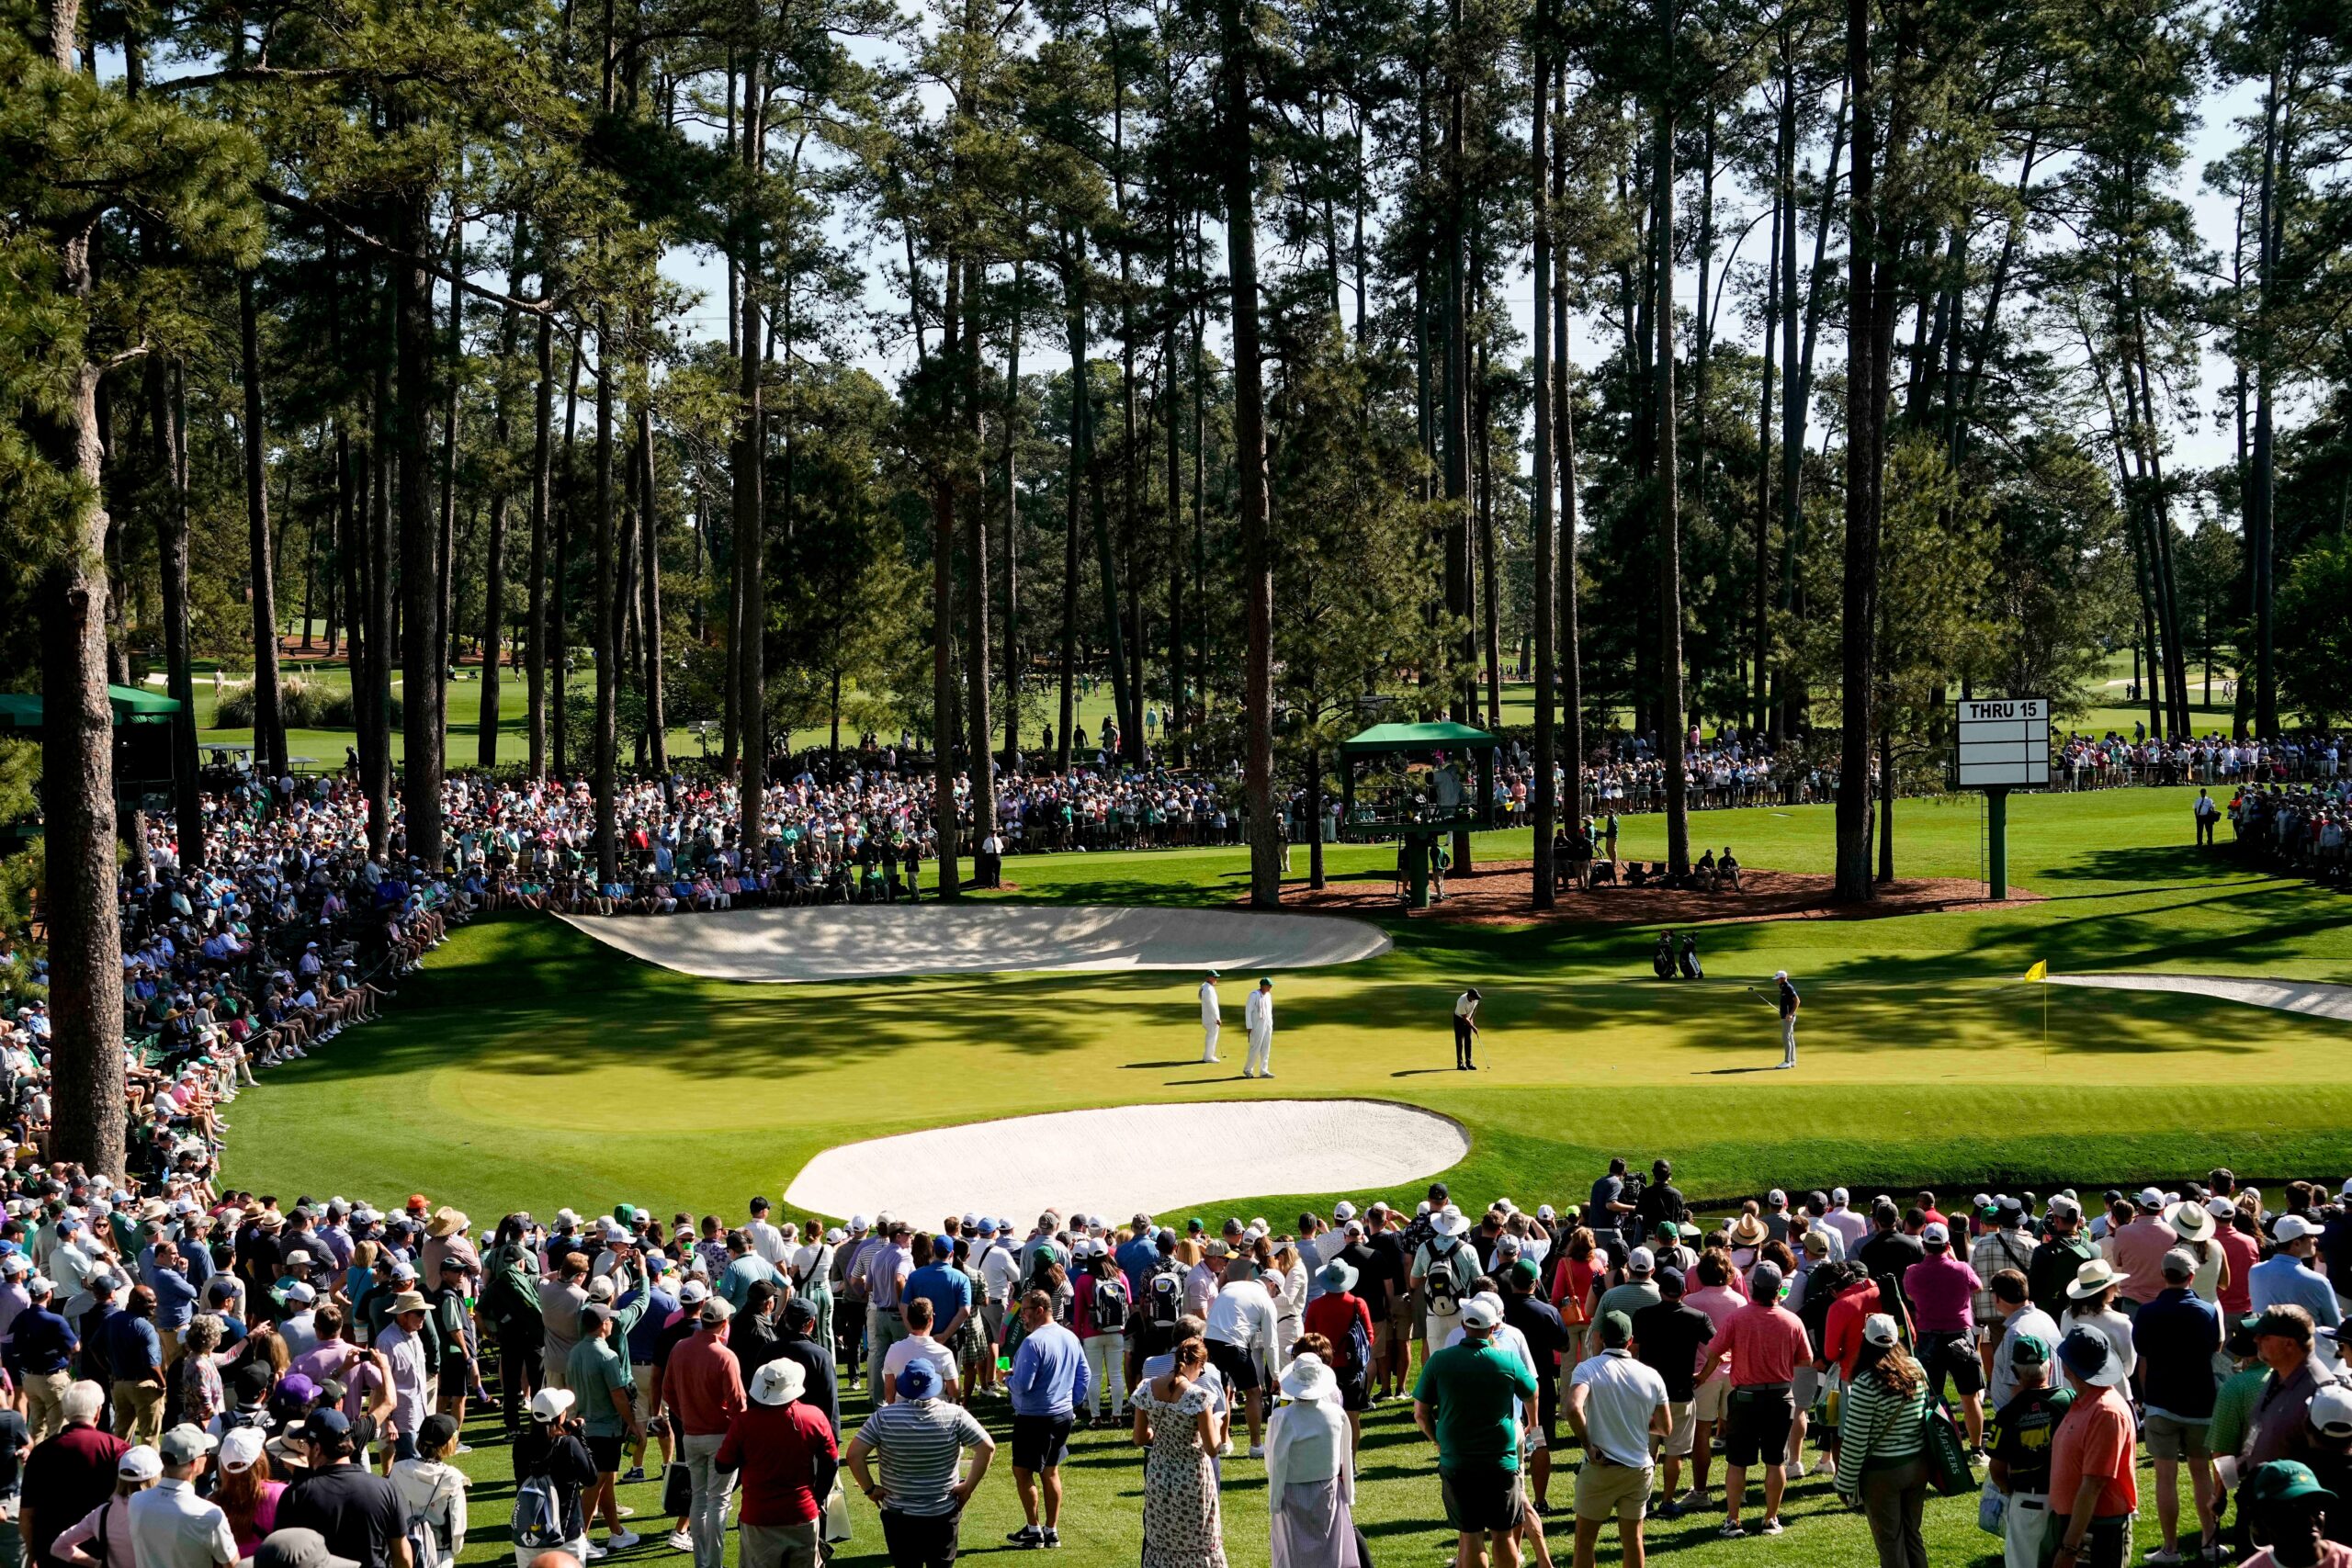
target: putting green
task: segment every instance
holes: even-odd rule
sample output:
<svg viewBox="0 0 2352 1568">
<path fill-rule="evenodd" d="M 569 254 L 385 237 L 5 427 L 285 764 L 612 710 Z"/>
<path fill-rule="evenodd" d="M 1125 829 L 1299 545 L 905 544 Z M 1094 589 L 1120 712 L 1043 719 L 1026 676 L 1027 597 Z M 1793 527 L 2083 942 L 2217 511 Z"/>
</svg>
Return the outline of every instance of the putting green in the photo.
<svg viewBox="0 0 2352 1568">
<path fill-rule="evenodd" d="M 1243 1083 L 1233 1066 L 1202 1067 L 1190 977 L 1121 974 L 1012 975 L 767 987 L 692 978 L 627 960 L 545 917 L 489 919 L 458 934 L 403 990 L 388 1022 L 354 1032 L 238 1101 L 228 1177 L 261 1191 L 389 1197 L 417 1188 L 477 1213 L 633 1201 L 733 1213 L 753 1190 L 776 1195 L 822 1149 L 896 1132 L 1060 1109 L 1264 1095 L 1386 1098 L 1438 1110 L 1471 1132 L 1461 1189 L 1523 1202 L 1576 1201 L 1609 1154 L 1674 1156 L 1689 1190 L 1717 1197 L 1799 1183 L 2096 1182 L 2226 1164 L 2267 1175 L 2331 1172 L 2352 1159 L 2344 1025 L 2194 995 L 2028 987 L 2018 976 L 2035 957 L 2062 971 L 2157 968 L 2343 979 L 2352 964 L 2337 895 L 2245 873 L 2234 857 L 2179 848 L 2190 793 L 2139 791 L 2018 802 L 2018 878 L 2044 901 L 1985 912 L 1704 927 L 1708 981 L 1666 985 L 1646 977 L 1652 931 L 1637 927 L 1493 928 L 1398 921 L 1393 952 L 1363 963 L 1278 976 L 1277 1087 Z M 1008 873 L 1031 900 L 1222 904 L 1245 873 L 1239 851 L 1035 858 Z M 1827 810 L 1709 813 L 1694 830 L 1758 864 L 1812 870 L 1827 858 Z M 1953 875 L 1974 851 L 1973 805 L 1905 808 L 1906 873 Z M 1782 966 L 1804 987 L 1800 1067 L 1780 1073 L 1777 1020 L 1757 987 Z M 1453 1071 L 1447 1010 L 1464 982 L 1487 992 L 1481 1073 Z M 1385 876 L 1376 850 L 1333 852 L 1333 874 Z M 1654 820 L 1627 819 L 1627 852 L 1645 852 Z"/>
</svg>

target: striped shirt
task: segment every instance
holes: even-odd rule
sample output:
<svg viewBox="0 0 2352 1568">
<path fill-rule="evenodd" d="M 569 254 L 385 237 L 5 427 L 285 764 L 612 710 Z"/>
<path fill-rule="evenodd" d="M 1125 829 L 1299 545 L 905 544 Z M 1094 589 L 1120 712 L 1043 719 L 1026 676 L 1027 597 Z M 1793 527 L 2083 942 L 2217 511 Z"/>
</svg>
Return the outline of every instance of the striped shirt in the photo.
<svg viewBox="0 0 2352 1568">
<path fill-rule="evenodd" d="M 1926 1415 L 1927 1393 L 1923 1383 L 1906 1397 L 1896 1394 L 1873 1372 L 1865 1372 L 1856 1378 L 1844 1393 L 1838 1415 L 1839 1444 L 1835 1485 L 1840 1496 L 1856 1495 L 1865 1469 L 1883 1466 L 1920 1454 L 1924 1447 L 1922 1426 Z"/>
<path fill-rule="evenodd" d="M 895 1402 L 872 1414 L 855 1437 L 878 1455 L 878 1482 L 886 1508 L 918 1517 L 940 1517 L 954 1513 L 956 1505 L 948 1491 L 956 1482 L 961 1450 L 989 1440 L 984 1427 L 965 1408 L 935 1398 Z"/>
</svg>

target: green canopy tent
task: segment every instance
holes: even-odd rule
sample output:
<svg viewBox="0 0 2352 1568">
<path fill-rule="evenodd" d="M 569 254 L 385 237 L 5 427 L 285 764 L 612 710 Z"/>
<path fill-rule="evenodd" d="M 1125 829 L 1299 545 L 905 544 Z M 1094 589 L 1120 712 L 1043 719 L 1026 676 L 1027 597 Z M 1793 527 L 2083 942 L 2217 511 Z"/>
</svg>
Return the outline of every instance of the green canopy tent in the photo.
<svg viewBox="0 0 2352 1568">
<path fill-rule="evenodd" d="M 115 732 L 114 764 L 117 800 L 122 805 L 138 806 L 145 795 L 169 795 L 180 759 L 175 756 L 173 730 L 182 705 L 175 699 L 128 686 L 111 684 L 107 688 Z M 0 693 L 0 737 L 40 741 L 44 731 L 44 702 L 39 694 Z M 193 755 L 184 760 L 192 768 Z"/>
<path fill-rule="evenodd" d="M 1403 871 L 1408 908 L 1428 908 L 1430 869 L 1438 839 L 1448 832 L 1466 832 L 1484 825 L 1475 801 L 1492 798 L 1494 753 L 1499 742 L 1491 733 L 1451 721 L 1377 724 L 1339 744 L 1342 790 L 1342 835 L 1360 841 L 1396 836 L 1403 840 Z M 1360 812 L 1354 800 L 1357 763 L 1386 757 L 1439 759 L 1459 754 L 1475 756 L 1479 770 L 1475 798 L 1464 781 L 1456 780 L 1450 797 L 1442 781 L 1436 798 L 1398 796 L 1386 810 L 1375 806 Z"/>
</svg>

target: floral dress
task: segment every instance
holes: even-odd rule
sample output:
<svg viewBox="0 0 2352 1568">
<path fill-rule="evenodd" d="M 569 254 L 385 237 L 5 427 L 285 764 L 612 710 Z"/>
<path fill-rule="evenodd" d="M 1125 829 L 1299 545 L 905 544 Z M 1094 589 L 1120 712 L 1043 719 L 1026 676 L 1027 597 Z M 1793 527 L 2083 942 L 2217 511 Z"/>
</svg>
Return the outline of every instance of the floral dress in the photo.
<svg viewBox="0 0 2352 1568">
<path fill-rule="evenodd" d="M 1197 1418 L 1213 1405 L 1207 1390 L 1194 1382 L 1171 1402 L 1159 1399 L 1150 1381 L 1136 1389 L 1133 1401 L 1145 1410 L 1154 1437 L 1146 1457 L 1144 1482 L 1144 1540 L 1140 1568 L 1225 1568 L 1218 1492 L 1212 1457 L 1201 1447 Z"/>
</svg>

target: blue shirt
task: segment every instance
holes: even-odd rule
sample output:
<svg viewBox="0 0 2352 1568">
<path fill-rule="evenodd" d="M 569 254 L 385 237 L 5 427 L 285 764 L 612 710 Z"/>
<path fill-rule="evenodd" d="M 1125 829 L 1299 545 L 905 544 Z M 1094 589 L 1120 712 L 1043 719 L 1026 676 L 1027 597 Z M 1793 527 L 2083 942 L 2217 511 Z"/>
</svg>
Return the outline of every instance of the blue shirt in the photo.
<svg viewBox="0 0 2352 1568">
<path fill-rule="evenodd" d="M 40 1306 L 29 1306 L 18 1314 L 14 1321 L 6 1349 L 6 1364 L 13 1371 L 25 1375 L 47 1375 L 67 1371 L 80 1342 L 66 1319 L 55 1312 Z"/>
<path fill-rule="evenodd" d="M 1077 1404 L 1088 1396 L 1091 1375 L 1081 1343 L 1074 1333 L 1057 1323 L 1049 1323 L 1023 1338 L 1013 1360 L 1009 1389 L 1014 1415 L 1058 1417 L 1074 1414 Z"/>
<path fill-rule="evenodd" d="M 136 1381 L 162 1365 L 163 1356 L 160 1337 L 152 1321 L 123 1312 L 108 1321 L 109 1340 L 107 1349 L 109 1367 L 115 1379 Z"/>
<path fill-rule="evenodd" d="M 742 1311 L 752 1288 L 756 1283 L 782 1284 L 782 1277 L 773 1267 L 755 1254 L 747 1253 L 731 1260 L 720 1276 L 716 1287 L 717 1293 L 737 1311 Z"/>
<path fill-rule="evenodd" d="M 2132 1341 L 2142 1376 L 2143 1401 L 2148 1409 L 2185 1421 L 2203 1421 L 2211 1417 L 2217 1388 L 2212 1372 L 2212 1358 L 2223 1343 L 2219 1308 L 2195 1295 L 2188 1287 L 2167 1287 L 2141 1307 L 2133 1318 Z"/>
<path fill-rule="evenodd" d="M 629 1328 L 627 1335 L 629 1359 L 633 1365 L 650 1366 L 658 1359 L 659 1342 L 666 1326 L 680 1309 L 680 1303 L 674 1293 L 657 1286 L 650 1292 L 650 1305 Z M 649 1292 L 638 1287 L 630 1291 L 617 1304 L 626 1307 Z"/>
<path fill-rule="evenodd" d="M 2297 1304 L 2307 1308 L 2317 1325 L 2333 1327 L 2340 1325 L 2341 1312 L 2334 1292 L 2325 1276 L 2304 1267 L 2297 1258 L 2282 1252 L 2253 1267 L 2248 1273 L 2251 1305 L 2256 1314 L 2277 1304 Z"/>
<path fill-rule="evenodd" d="M 193 1317 L 199 1292 L 184 1275 L 174 1269 L 157 1267 L 150 1269 L 146 1281 L 154 1292 L 157 1301 L 153 1322 L 157 1328 L 175 1330 L 185 1327 Z"/>
<path fill-rule="evenodd" d="M 1126 1279 L 1131 1301 L 1144 1301 L 1145 1280 L 1156 1265 L 1159 1256 L 1155 1241 L 1145 1237 L 1127 1242 L 1115 1250 L 1114 1260 Z"/>
<path fill-rule="evenodd" d="M 949 1264 L 933 1263 L 911 1271 L 902 1288 L 901 1302 L 919 1298 L 928 1301 L 933 1307 L 934 1330 L 944 1333 L 957 1313 L 971 1307 L 970 1280 Z"/>
</svg>

